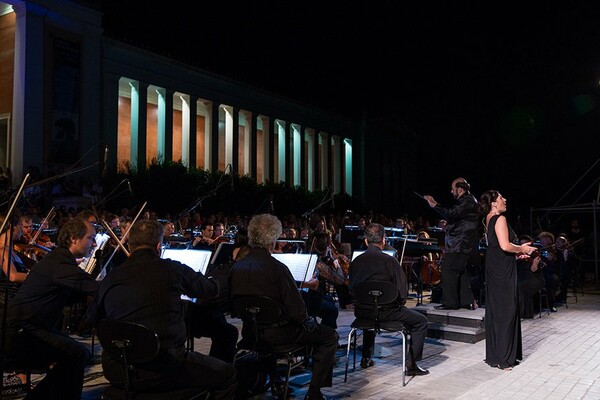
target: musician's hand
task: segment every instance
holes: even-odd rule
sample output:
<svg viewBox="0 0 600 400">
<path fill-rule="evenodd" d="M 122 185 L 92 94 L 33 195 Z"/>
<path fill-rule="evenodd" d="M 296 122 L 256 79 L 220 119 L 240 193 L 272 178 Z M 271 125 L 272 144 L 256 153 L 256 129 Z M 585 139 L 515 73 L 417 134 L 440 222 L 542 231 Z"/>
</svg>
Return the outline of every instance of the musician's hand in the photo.
<svg viewBox="0 0 600 400">
<path fill-rule="evenodd" d="M 317 290 L 319 285 L 319 283 L 318 279 L 314 278 L 311 278 L 310 280 L 303 282 L 302 286 L 311 290 Z"/>
</svg>

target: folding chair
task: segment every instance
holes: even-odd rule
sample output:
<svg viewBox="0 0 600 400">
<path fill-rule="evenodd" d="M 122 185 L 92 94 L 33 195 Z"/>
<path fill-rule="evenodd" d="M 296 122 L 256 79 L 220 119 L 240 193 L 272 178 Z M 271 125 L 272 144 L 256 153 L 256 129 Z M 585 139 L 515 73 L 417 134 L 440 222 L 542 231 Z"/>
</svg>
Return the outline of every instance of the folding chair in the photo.
<svg viewBox="0 0 600 400">
<path fill-rule="evenodd" d="M 409 334 L 406 330 L 403 323 L 399 321 L 380 321 L 379 317 L 380 311 L 383 307 L 395 301 L 398 296 L 398 289 L 392 282 L 382 281 L 367 281 L 357 285 L 355 289 L 355 304 L 359 303 L 365 305 L 372 307 L 374 318 L 355 318 L 351 325 L 351 330 L 348 336 L 344 382 L 346 382 L 348 373 L 350 348 L 352 343 L 354 344 L 353 370 L 356 368 L 356 354 L 357 330 L 374 330 L 378 335 L 381 331 L 390 332 L 399 332 L 402 336 L 402 385 L 405 386 L 406 359 L 407 337 Z"/>
<path fill-rule="evenodd" d="M 145 400 L 193 400 L 208 397 L 209 391 L 201 391 L 197 388 L 188 388 L 156 393 L 157 392 L 139 392 L 131 389 L 131 381 L 134 365 L 151 361 L 158 355 L 160 348 L 159 338 L 153 331 L 144 325 L 126 321 L 104 319 L 99 322 L 96 332 L 103 350 L 107 352 L 112 357 L 121 361 L 125 372 L 125 382 L 123 388 L 111 385 L 101 394 L 101 399 L 106 400 L 128 399 Z"/>
</svg>

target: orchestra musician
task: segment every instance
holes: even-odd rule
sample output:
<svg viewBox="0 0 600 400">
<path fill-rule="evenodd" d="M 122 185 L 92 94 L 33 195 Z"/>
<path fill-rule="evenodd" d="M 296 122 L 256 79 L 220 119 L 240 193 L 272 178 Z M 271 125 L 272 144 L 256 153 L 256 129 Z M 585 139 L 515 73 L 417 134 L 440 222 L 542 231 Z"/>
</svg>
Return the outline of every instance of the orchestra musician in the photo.
<svg viewBox="0 0 600 400">
<path fill-rule="evenodd" d="M 574 244 L 570 242 L 566 235 L 562 234 L 556 238 L 555 247 L 555 252 L 560 268 L 560 292 L 557 297 L 557 301 L 564 303 L 567 301 L 567 295 L 569 287 L 572 281 L 577 278 L 577 276 L 580 264 L 580 260 L 574 250 Z"/>
<path fill-rule="evenodd" d="M 548 231 L 543 231 L 538 234 L 538 240 L 541 246 L 540 253 L 542 260 L 542 268 L 546 283 L 547 294 L 551 312 L 557 312 L 557 309 L 554 305 L 556 301 L 556 294 L 560 287 L 560 281 L 561 267 L 557 258 L 555 247 L 555 238 L 554 234 Z"/>
<path fill-rule="evenodd" d="M 305 304 L 298 290 L 292 274 L 286 266 L 271 256 L 276 241 L 282 231 L 281 221 L 275 216 L 270 214 L 259 214 L 252 218 L 248 226 L 248 235 L 249 243 L 252 247 L 247 255 L 233 265 L 229 276 L 230 296 L 234 301 L 237 296 L 267 296 L 278 302 L 284 310 L 282 320 L 261 332 L 261 339 L 271 345 L 287 345 L 294 344 L 309 345 L 313 347 L 312 377 L 305 400 L 324 399 L 321 388 L 332 386 L 332 378 L 334 359 L 339 337 L 335 329 L 318 323 L 308 316 Z M 242 340 L 252 340 L 253 330 L 245 324 L 242 328 Z M 288 395 L 283 393 L 281 399 Z"/>
<path fill-rule="evenodd" d="M 192 242 L 192 246 L 194 249 L 205 250 L 213 250 L 212 245 L 214 241 L 213 236 L 214 228 L 212 223 L 206 223 L 202 228 L 200 235 L 196 236 Z"/>
<path fill-rule="evenodd" d="M 79 268 L 75 259 L 88 256 L 95 246 L 95 229 L 90 223 L 74 217 L 65 223 L 58 233 L 58 247 L 40 260 L 30 272 L 26 280 L 27 284 L 21 286 L 11 301 L 7 318 L 6 347 L 8 356 L 19 361 L 20 367 L 37 369 L 52 365 L 50 372 L 28 393 L 28 398 L 51 399 L 80 400 L 82 395 L 84 372 L 90 353 L 86 345 L 70 337 L 58 328 L 64 309 L 73 294 L 81 294 L 94 295 L 98 285 L 94 278 Z"/>
<path fill-rule="evenodd" d="M 330 237 L 328 233 L 322 231 L 314 234 L 312 248 L 319 257 L 312 277 L 309 281 L 301 283 L 301 287 L 308 290 L 301 292 L 304 301 L 309 315 L 313 316 L 317 316 L 321 318 L 321 324 L 337 330 L 337 318 L 339 313 L 334 301 L 329 292 L 328 285 L 344 285 L 345 276 L 338 261 L 331 256 Z"/>
<path fill-rule="evenodd" d="M 538 252 L 531 255 L 523 253 L 516 253 L 517 277 L 517 284 L 519 301 L 520 313 L 521 318 L 528 319 L 533 318 L 536 304 L 534 300 L 538 294 L 545 286 L 545 279 L 542 270 L 542 259 Z M 534 242 L 529 235 L 519 235 L 519 242 L 521 245 Z"/>
<path fill-rule="evenodd" d="M 198 388 L 198 393 L 209 388 L 213 399 L 234 399 L 238 381 L 234 366 L 219 359 L 186 349 L 185 344 L 187 332 L 181 295 L 199 299 L 208 299 L 217 295 L 219 290 L 217 282 L 177 261 L 160 258 L 164 228 L 160 222 L 152 219 L 141 219 L 133 224 L 128 236 L 132 255 L 103 279 L 91 309 L 92 320 L 96 323 L 105 318 L 141 323 L 156 333 L 160 339 L 160 353 L 149 362 L 135 365 L 131 384 L 141 391 L 149 394 L 185 388 Z M 111 383 L 119 386 L 123 384 L 124 373 L 121 361 L 104 353 L 102 363 L 104 374 Z"/>
</svg>

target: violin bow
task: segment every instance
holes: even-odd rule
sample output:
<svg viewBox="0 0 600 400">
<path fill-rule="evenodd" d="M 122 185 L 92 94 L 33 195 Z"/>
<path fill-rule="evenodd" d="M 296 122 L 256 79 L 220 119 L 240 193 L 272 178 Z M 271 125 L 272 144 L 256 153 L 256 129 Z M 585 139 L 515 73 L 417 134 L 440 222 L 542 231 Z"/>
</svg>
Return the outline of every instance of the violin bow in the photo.
<svg viewBox="0 0 600 400">
<path fill-rule="evenodd" d="M 44 224 L 49 224 L 49 222 L 51 218 L 49 217 L 54 214 L 53 213 L 55 209 L 54 205 L 48 213 L 44 218 L 41 223 L 39 228 L 36 232 L 36 233 L 31 239 L 29 243 L 29 244 L 33 244 L 36 243 L 42 231 L 42 227 L 46 225 Z"/>
</svg>

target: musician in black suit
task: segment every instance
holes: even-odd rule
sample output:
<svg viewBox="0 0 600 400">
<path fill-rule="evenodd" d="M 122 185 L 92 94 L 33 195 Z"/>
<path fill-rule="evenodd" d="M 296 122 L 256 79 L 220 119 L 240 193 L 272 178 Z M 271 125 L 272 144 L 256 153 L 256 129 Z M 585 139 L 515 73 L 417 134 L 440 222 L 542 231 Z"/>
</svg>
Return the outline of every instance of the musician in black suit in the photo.
<svg viewBox="0 0 600 400">
<path fill-rule="evenodd" d="M 28 395 L 27 399 L 54 399 L 77 400 L 81 399 L 85 366 L 90 354 L 85 346 L 57 328 L 62 317 L 64 308 L 75 294 L 93 295 L 98 285 L 94 278 L 78 267 L 76 258 L 89 256 L 95 245 L 95 229 L 90 222 L 75 218 L 65 223 L 58 235 L 58 247 L 49 253 L 32 268 L 28 276 L 11 301 L 7 316 L 6 348 L 10 359 L 20 360 L 19 368 L 38 368 L 51 366 L 45 376 Z"/>
<path fill-rule="evenodd" d="M 426 337 L 428 321 L 426 316 L 405 306 L 408 293 L 407 278 L 400 264 L 396 258 L 383 253 L 386 242 L 384 227 L 380 224 L 372 223 L 365 228 L 365 242 L 368 246 L 366 251 L 357 257 L 350 263 L 349 276 L 349 286 L 352 293 L 358 284 L 369 281 L 389 281 L 395 284 L 399 292 L 397 300 L 394 304 L 381 310 L 380 315 L 380 321 L 387 321 L 397 320 L 402 322 L 411 334 L 410 352 L 412 356 L 407 365 L 407 375 L 425 375 L 430 372 L 416 364 L 422 359 L 424 342 Z M 375 364 L 371 358 L 375 340 L 375 331 L 364 331 L 361 367 L 367 368 Z M 373 318 L 372 306 L 361 304 L 355 297 L 355 317 L 360 318 Z"/>
<path fill-rule="evenodd" d="M 248 226 L 248 238 L 251 249 L 247 255 L 233 265 L 229 279 L 230 295 L 234 301 L 236 296 L 267 296 L 277 301 L 284 310 L 283 320 L 269 328 L 265 328 L 261 335 L 261 340 L 274 345 L 283 344 L 304 344 L 313 346 L 313 364 L 312 377 L 306 399 L 324 399 L 321 388 L 332 386 L 332 377 L 334 358 L 337 347 L 338 335 L 335 329 L 317 323 L 308 316 L 306 307 L 290 271 L 285 265 L 271 256 L 276 241 L 282 231 L 282 225 L 278 218 L 270 214 L 261 214 L 253 217 Z M 242 329 L 242 340 L 247 340 L 253 330 L 245 325 Z"/>
<path fill-rule="evenodd" d="M 212 399 L 233 399 L 238 384 L 237 373 L 233 365 L 216 358 L 186 349 L 187 331 L 183 313 L 182 293 L 191 298 L 209 299 L 219 295 L 219 285 L 214 279 L 208 278 L 186 265 L 174 260 L 160 258 L 164 227 L 160 222 L 152 219 L 141 219 L 132 226 L 128 237 L 132 252 L 127 260 L 108 274 L 101 283 L 90 313 L 93 321 L 98 322 L 104 318 L 134 322 L 146 325 L 160 337 L 160 351 L 153 360 L 135 366 L 132 384 L 141 392 L 152 393 L 187 388 L 197 388 L 199 392 L 208 389 L 212 391 Z M 122 361 L 103 353 L 103 370 L 106 378 L 115 386 L 124 386 Z"/>
</svg>

